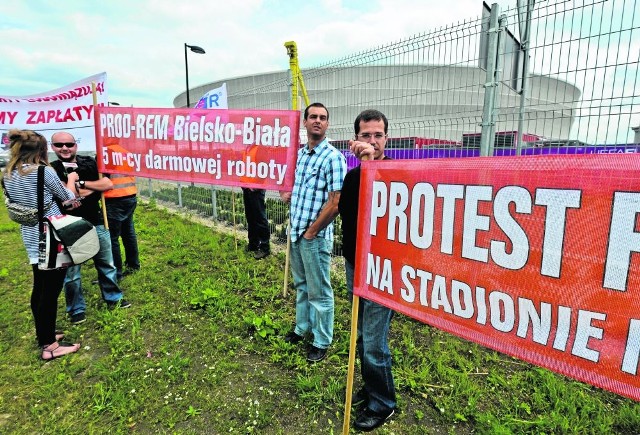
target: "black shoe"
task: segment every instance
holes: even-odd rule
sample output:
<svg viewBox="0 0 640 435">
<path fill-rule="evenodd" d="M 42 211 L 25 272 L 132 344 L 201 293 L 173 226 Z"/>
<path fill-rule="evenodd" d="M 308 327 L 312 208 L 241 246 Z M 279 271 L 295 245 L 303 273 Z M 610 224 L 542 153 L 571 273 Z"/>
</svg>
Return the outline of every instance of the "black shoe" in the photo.
<svg viewBox="0 0 640 435">
<path fill-rule="evenodd" d="M 325 358 L 327 353 L 327 349 L 323 349 L 316 347 L 312 345 L 308 352 L 307 357 L 307 361 L 312 362 L 317 362 L 321 361 Z"/>
<path fill-rule="evenodd" d="M 86 321 L 86 316 L 84 312 L 80 312 L 70 316 L 70 320 L 71 324 L 76 325 L 80 324 Z"/>
<path fill-rule="evenodd" d="M 109 309 L 120 308 L 127 308 L 131 307 L 131 303 L 126 300 L 123 298 L 118 301 L 114 302 L 107 301 L 107 306 Z"/>
<path fill-rule="evenodd" d="M 368 403 L 369 399 L 369 395 L 365 388 L 362 388 L 356 392 L 352 397 L 352 406 L 366 405 Z"/>
<path fill-rule="evenodd" d="M 270 253 L 271 252 L 259 249 L 255 251 L 254 255 L 254 259 L 259 260 L 264 258 L 270 255 Z"/>
<path fill-rule="evenodd" d="M 125 277 L 133 274 L 139 271 L 141 269 L 137 268 L 132 268 L 126 267 L 122 273 L 122 277 Z"/>
<path fill-rule="evenodd" d="M 293 331 L 289 331 L 284 338 L 284 342 L 292 344 L 296 344 L 298 343 L 304 339 L 304 337 L 299 335 Z"/>
<path fill-rule="evenodd" d="M 393 409 L 387 412 L 381 413 L 377 413 L 373 411 L 367 407 L 357 418 L 353 426 L 358 430 L 363 431 L 370 431 L 382 425 L 394 414 L 395 410 Z"/>
</svg>

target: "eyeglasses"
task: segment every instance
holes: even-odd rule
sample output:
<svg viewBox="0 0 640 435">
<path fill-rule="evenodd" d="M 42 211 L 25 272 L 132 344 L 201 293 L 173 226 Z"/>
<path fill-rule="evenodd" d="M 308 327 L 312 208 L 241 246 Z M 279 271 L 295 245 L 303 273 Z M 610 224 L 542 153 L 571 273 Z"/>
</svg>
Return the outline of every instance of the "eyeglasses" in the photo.
<svg viewBox="0 0 640 435">
<path fill-rule="evenodd" d="M 387 136 L 386 134 L 378 133 L 373 134 L 371 133 L 364 133 L 356 135 L 359 138 L 367 141 L 373 138 L 377 141 L 381 140 Z"/>
<path fill-rule="evenodd" d="M 52 147 L 53 146 L 56 148 L 60 148 L 64 147 L 68 148 L 72 148 L 77 145 L 76 144 L 75 142 L 65 142 L 61 143 L 59 142 L 55 142 L 57 143 L 52 143 Z"/>
</svg>

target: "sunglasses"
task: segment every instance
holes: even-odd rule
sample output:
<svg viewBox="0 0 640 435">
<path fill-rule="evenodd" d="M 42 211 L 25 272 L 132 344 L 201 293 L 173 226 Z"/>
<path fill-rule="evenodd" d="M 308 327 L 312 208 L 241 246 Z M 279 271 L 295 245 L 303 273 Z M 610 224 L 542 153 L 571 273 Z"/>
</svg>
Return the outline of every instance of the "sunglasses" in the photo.
<svg viewBox="0 0 640 435">
<path fill-rule="evenodd" d="M 72 148 L 77 145 L 76 144 L 75 142 L 55 142 L 57 143 L 52 143 L 52 147 L 53 146 L 56 148 L 60 148 L 64 147 L 68 148 Z"/>
</svg>

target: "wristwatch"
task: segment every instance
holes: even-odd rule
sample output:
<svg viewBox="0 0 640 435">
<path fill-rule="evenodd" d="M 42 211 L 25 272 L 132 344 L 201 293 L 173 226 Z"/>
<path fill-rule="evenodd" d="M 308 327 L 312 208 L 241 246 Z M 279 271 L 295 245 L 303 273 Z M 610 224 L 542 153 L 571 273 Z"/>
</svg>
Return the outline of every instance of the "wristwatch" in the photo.
<svg viewBox="0 0 640 435">
<path fill-rule="evenodd" d="M 85 181 L 83 180 L 79 180 L 78 183 L 79 187 L 84 189 L 85 187 Z"/>
</svg>

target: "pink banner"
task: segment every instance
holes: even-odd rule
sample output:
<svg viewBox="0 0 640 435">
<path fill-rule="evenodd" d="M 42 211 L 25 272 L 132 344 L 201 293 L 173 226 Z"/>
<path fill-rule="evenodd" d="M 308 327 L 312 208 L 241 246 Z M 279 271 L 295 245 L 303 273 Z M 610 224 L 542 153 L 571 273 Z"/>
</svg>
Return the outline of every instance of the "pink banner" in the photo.
<svg viewBox="0 0 640 435">
<path fill-rule="evenodd" d="M 370 299 L 436 327 L 510 355 L 640 401 L 639 355 L 640 351 L 640 155 L 591 155 L 583 156 L 554 156 L 411 160 L 363 163 L 354 294 Z"/>
<path fill-rule="evenodd" d="M 144 177 L 219 185 L 250 187 L 271 190 L 291 190 L 293 185 L 299 130 L 300 115 L 298 111 L 283 111 L 182 109 L 98 107 L 96 111 L 96 129 L 97 159 L 100 172 L 108 173 L 131 174 Z"/>
</svg>

